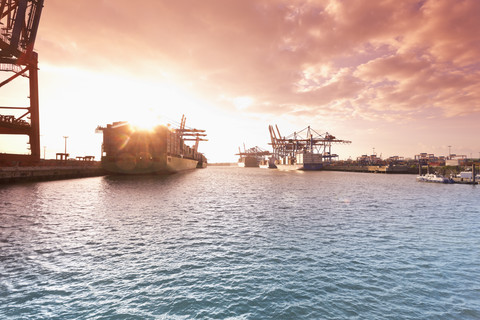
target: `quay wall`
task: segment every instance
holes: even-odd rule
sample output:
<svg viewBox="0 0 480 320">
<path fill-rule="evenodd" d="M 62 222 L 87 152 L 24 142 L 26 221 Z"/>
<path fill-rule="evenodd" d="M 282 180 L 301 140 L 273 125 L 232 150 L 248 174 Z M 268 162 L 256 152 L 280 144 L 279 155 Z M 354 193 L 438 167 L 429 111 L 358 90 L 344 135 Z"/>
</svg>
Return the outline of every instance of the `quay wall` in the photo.
<svg viewBox="0 0 480 320">
<path fill-rule="evenodd" d="M 392 166 L 370 165 L 327 165 L 323 167 L 324 170 L 335 171 L 359 172 L 379 173 L 383 173 L 412 174 L 418 173 L 418 169 L 414 168 L 410 168 L 409 166 Z"/>
<path fill-rule="evenodd" d="M 44 181 L 66 179 L 70 179 L 87 177 L 102 176 L 106 174 L 100 166 L 33 166 L 31 167 L 0 167 L 0 184 L 7 183 L 11 183 L 35 181 Z"/>
<path fill-rule="evenodd" d="M 475 185 L 479 184 L 479 181 L 471 179 L 465 178 L 459 178 L 455 177 L 451 179 L 455 182 L 453 183 L 464 184 L 468 184 Z"/>
</svg>

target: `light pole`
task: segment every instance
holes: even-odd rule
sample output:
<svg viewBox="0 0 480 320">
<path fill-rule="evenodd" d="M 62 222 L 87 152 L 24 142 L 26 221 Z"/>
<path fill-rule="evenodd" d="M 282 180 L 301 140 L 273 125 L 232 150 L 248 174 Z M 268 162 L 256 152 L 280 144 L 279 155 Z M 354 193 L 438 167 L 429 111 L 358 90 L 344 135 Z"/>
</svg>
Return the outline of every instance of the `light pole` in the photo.
<svg viewBox="0 0 480 320">
<path fill-rule="evenodd" d="M 42 147 L 44 148 L 44 161 L 46 158 L 46 146 Z"/>
<path fill-rule="evenodd" d="M 449 150 L 449 154 L 448 158 L 450 159 L 451 155 L 451 146 L 450 145 L 448 146 Z"/>
<path fill-rule="evenodd" d="M 68 136 L 63 136 L 63 137 L 65 140 L 65 160 L 67 157 L 67 142 Z"/>
</svg>

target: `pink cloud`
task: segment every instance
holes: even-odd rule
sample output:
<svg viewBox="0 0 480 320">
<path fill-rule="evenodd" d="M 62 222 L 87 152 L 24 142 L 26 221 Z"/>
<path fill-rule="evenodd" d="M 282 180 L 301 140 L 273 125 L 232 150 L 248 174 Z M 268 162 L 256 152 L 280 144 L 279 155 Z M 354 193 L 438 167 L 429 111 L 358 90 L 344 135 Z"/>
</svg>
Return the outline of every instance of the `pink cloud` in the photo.
<svg viewBox="0 0 480 320">
<path fill-rule="evenodd" d="M 410 1 L 225 1 L 221 0 L 189 1 L 146 1 L 135 5 L 125 0 L 111 2 L 95 1 L 50 0 L 46 2 L 37 43 L 41 61 L 62 65 L 74 65 L 103 70 L 120 68 L 138 74 L 168 72 L 194 85 L 197 90 L 213 97 L 221 94 L 231 97 L 246 96 L 255 97 L 256 104 L 246 110 L 276 114 L 320 114 L 333 117 L 343 116 L 371 118 L 374 113 L 384 110 L 390 119 L 412 116 L 411 112 L 435 108 L 445 117 L 480 112 L 479 68 L 480 44 L 480 2 L 475 0 L 449 1 L 444 0 Z"/>
</svg>

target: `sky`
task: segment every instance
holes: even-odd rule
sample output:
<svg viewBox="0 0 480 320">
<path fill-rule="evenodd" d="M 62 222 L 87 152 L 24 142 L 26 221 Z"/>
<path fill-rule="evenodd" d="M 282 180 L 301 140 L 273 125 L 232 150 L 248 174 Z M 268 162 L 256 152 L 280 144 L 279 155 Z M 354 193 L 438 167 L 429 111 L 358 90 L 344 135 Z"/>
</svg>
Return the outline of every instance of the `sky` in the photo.
<svg viewBox="0 0 480 320">
<path fill-rule="evenodd" d="M 340 139 L 351 140 L 351 144 L 334 146 L 333 152 L 346 159 L 374 153 L 384 158 L 395 156 L 411 157 L 422 152 L 444 155 L 451 153 L 480 157 L 480 6 L 479 0 L 370 1 L 366 0 L 303 0 L 145 0 L 137 4 L 124 0 L 45 0 L 35 47 L 39 55 L 40 122 L 42 157 L 55 158 L 55 153 L 64 152 L 65 142 L 71 156 L 93 155 L 100 160 L 102 135 L 94 132 L 97 126 L 125 120 L 146 124 L 179 122 L 183 113 L 188 127 L 207 130 L 208 141 L 200 143 L 199 151 L 204 152 L 210 162 L 236 162 L 239 148 L 257 146 L 271 151 L 268 125 L 277 125 L 282 135 L 287 136 L 309 126 L 319 133 L 329 132 Z M 9 85 L 0 91 L 0 105 L 26 105 L 25 85 Z M 23 152 L 26 137 L 2 137 L 0 152 Z"/>
</svg>

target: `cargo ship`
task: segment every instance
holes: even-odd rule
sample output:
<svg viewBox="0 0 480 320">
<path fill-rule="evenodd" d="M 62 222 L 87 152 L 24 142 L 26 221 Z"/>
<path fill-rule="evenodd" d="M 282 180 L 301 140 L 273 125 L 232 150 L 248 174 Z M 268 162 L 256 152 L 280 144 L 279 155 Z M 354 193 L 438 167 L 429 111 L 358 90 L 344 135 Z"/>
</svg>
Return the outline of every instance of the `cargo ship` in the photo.
<svg viewBox="0 0 480 320">
<path fill-rule="evenodd" d="M 276 165 L 278 169 L 283 170 L 319 170 L 323 169 L 324 160 L 322 155 L 304 150 L 296 151 L 293 155 L 289 155 L 282 157 L 276 161 Z"/>
<path fill-rule="evenodd" d="M 203 154 L 198 152 L 199 141 L 205 141 L 205 130 L 191 129 L 184 128 L 186 119 L 183 115 L 179 129 L 173 129 L 169 126 L 159 125 L 150 130 L 140 129 L 125 121 L 115 122 L 104 127 L 97 127 L 97 132 L 103 132 L 102 156 L 101 161 L 103 169 L 109 173 L 126 174 L 168 174 L 198 168 L 203 168 L 207 166 L 207 159 Z M 193 147 L 186 145 L 184 141 L 196 141 Z"/>
<path fill-rule="evenodd" d="M 239 147 L 239 153 L 237 154 L 239 157 L 237 164 L 240 167 L 258 167 L 265 163 L 266 157 L 271 155 L 270 151 L 266 151 L 257 146 L 247 149 L 246 149 L 244 144 L 244 151 L 242 152 Z"/>
<path fill-rule="evenodd" d="M 333 143 L 351 143 L 351 141 L 338 139 L 334 136 L 328 133 L 320 134 L 308 127 L 287 137 L 282 137 L 276 125 L 276 131 L 270 124 L 269 128 L 271 139 L 271 143 L 273 150 L 273 157 L 277 168 L 281 170 L 322 170 L 324 166 L 330 164 L 334 158 L 339 156 L 331 153 L 331 147 Z"/>
</svg>

